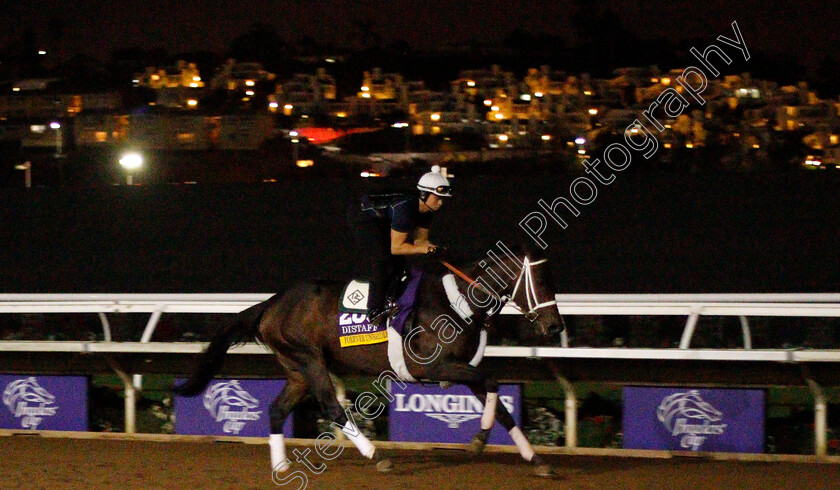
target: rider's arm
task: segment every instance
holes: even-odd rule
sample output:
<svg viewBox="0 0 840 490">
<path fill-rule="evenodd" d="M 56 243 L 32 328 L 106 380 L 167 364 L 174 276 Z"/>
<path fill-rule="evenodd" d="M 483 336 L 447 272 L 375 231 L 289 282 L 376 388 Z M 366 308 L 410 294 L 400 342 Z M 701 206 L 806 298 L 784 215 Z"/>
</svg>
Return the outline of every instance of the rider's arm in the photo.
<svg viewBox="0 0 840 490">
<path fill-rule="evenodd" d="M 414 244 L 416 245 L 425 246 L 428 250 L 428 247 L 434 247 L 436 246 L 429 241 L 429 228 L 419 227 L 415 230 L 414 237 L 415 235 Z"/>
<path fill-rule="evenodd" d="M 425 254 L 430 252 L 430 245 L 425 245 L 408 242 L 408 234 L 391 229 L 390 233 L 391 245 L 391 254 L 396 255 L 412 255 Z"/>
</svg>

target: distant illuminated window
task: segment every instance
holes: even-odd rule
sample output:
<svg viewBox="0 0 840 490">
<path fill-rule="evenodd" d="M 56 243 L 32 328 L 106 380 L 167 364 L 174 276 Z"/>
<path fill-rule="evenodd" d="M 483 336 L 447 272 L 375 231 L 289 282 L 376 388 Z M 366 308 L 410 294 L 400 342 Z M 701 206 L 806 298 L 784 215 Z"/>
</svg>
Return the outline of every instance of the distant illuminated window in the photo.
<svg viewBox="0 0 840 490">
<path fill-rule="evenodd" d="M 98 142 L 102 143 L 107 142 L 108 137 L 108 133 L 105 131 L 96 131 L 94 135 L 95 141 Z"/>
<path fill-rule="evenodd" d="M 177 133 L 177 138 L 180 143 L 191 143 L 195 141 L 195 134 L 193 133 Z"/>
</svg>

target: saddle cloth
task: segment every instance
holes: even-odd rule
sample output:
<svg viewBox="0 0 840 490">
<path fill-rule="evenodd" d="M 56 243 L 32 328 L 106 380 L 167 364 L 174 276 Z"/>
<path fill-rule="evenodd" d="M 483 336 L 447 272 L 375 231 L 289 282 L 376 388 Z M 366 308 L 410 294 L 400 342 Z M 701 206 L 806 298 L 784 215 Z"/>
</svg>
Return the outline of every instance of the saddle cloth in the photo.
<svg viewBox="0 0 840 490">
<path fill-rule="evenodd" d="M 389 318 L 387 322 L 383 322 L 378 326 L 371 325 L 367 317 L 367 307 L 369 291 L 369 283 L 365 281 L 354 279 L 345 286 L 339 307 L 339 339 L 342 347 L 379 343 L 387 340 L 387 327 L 394 329 L 398 334 L 402 335 L 404 327 L 413 313 L 418 288 L 423 274 L 418 270 L 411 270 L 401 282 L 404 286 L 403 290 L 395 304 L 400 308 L 394 318 Z"/>
</svg>

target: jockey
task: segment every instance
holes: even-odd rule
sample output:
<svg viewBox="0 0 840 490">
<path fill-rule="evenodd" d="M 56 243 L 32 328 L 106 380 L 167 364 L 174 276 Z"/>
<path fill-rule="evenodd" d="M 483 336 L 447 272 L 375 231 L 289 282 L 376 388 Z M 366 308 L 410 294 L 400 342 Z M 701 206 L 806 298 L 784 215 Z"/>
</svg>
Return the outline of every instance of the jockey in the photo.
<svg viewBox="0 0 840 490">
<path fill-rule="evenodd" d="M 436 165 L 419 179 L 417 186 L 420 195 L 397 193 L 372 194 L 363 196 L 352 206 L 348 215 L 348 222 L 353 233 L 357 247 L 369 260 L 368 276 L 370 280 L 367 317 L 370 323 L 377 325 L 394 310 L 385 308 L 387 281 L 389 275 L 406 256 L 429 254 L 434 254 L 439 247 L 429 242 L 429 229 L 433 216 L 443 205 L 445 198 L 451 197 L 450 183 L 442 173 L 440 167 Z"/>
</svg>

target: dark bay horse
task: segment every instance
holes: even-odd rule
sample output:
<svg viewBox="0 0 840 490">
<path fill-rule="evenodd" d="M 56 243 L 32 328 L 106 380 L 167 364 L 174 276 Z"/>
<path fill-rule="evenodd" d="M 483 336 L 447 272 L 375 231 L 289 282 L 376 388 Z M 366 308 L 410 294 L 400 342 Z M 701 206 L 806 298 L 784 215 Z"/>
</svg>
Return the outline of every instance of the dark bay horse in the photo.
<svg viewBox="0 0 840 490">
<path fill-rule="evenodd" d="M 190 379 L 174 389 L 176 393 L 190 397 L 201 393 L 221 367 L 225 355 L 231 344 L 257 339 L 270 347 L 285 371 L 287 383 L 270 408 L 270 445 L 272 467 L 276 473 L 284 471 L 292 464 L 286 455 L 282 432 L 283 422 L 296 405 L 308 395 L 314 396 L 334 427 L 342 430 L 365 457 L 377 460 L 377 470 L 386 471 L 392 466 L 357 428 L 349 411 L 345 412 L 337 399 L 330 375 L 376 375 L 380 384 L 386 379 L 404 386 L 403 381 L 418 380 L 466 384 L 485 406 L 480 429 L 470 445 L 476 453 L 482 450 L 496 418 L 509 432 L 524 459 L 532 463 L 537 474 L 545 476 L 552 472 L 534 451 L 504 405 L 498 402 L 498 382 L 477 369 L 486 343 L 485 325 L 509 300 L 524 314 L 540 342 L 545 343 L 562 328 L 545 259 L 536 259 L 532 251 L 513 253 L 499 241 L 502 253 L 488 252 L 488 257 L 457 268 L 445 263 L 455 274 L 434 263 L 435 269 L 426 273 L 418 287 L 413 328 L 404 332 L 405 365 L 392 371 L 388 342 L 341 348 L 336 325 L 344 283 L 304 282 L 240 313 L 234 322 L 218 332 L 201 356 L 196 371 Z M 356 410 L 367 419 L 374 404 L 372 398 Z"/>
</svg>

